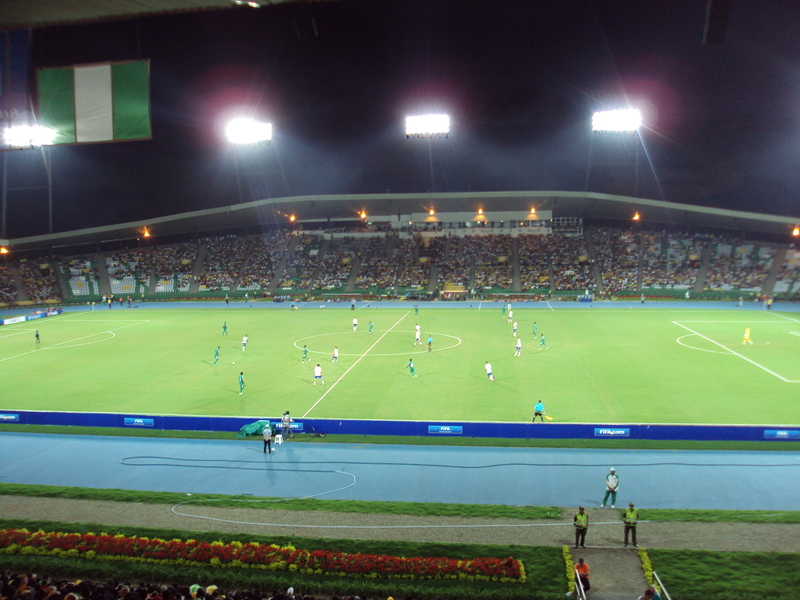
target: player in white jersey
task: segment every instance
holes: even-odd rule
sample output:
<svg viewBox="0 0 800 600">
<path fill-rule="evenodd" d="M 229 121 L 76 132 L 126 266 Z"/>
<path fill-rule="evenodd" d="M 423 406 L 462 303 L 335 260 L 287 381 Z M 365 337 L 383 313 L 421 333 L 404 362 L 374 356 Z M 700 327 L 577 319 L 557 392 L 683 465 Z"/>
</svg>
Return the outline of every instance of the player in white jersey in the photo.
<svg viewBox="0 0 800 600">
<path fill-rule="evenodd" d="M 322 385 L 325 385 L 324 379 L 322 373 L 322 369 L 319 363 L 314 368 L 314 380 L 313 384 L 316 385 L 318 380 L 321 381 Z"/>
</svg>

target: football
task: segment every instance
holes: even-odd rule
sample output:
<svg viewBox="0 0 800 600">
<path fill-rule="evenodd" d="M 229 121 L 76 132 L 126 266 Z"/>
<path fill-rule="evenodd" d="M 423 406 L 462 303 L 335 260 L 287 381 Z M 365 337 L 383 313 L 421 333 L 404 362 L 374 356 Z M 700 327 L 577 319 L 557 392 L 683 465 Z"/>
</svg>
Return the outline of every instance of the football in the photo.
<svg viewBox="0 0 800 600">
<path fill-rule="evenodd" d="M 231 363 L 233 364 L 231 365 L 235 365 L 235 361 Z"/>
</svg>

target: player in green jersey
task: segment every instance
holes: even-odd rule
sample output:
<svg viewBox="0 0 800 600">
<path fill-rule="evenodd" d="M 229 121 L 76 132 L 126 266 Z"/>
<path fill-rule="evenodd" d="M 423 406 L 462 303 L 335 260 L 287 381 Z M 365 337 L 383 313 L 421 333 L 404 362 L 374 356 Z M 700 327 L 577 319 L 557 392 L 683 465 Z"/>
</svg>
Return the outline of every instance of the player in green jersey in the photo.
<svg viewBox="0 0 800 600">
<path fill-rule="evenodd" d="M 406 368 L 409 368 L 412 378 L 416 378 L 417 376 L 416 374 L 414 365 L 413 360 L 410 359 L 408 363 Z"/>
</svg>

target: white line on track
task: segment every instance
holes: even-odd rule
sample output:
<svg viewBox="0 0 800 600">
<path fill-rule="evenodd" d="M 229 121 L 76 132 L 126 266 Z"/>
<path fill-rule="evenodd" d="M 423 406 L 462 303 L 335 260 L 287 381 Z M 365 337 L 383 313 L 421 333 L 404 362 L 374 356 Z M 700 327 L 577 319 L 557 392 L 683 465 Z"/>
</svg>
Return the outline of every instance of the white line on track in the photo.
<svg viewBox="0 0 800 600">
<path fill-rule="evenodd" d="M 306 412 L 301 418 L 306 418 L 310 413 L 333 389 L 371 350 L 407 316 L 411 313 L 408 311 L 382 335 L 357 359 L 354 362 L 326 391 Z"/>
<path fill-rule="evenodd" d="M 789 380 L 761 365 L 741 354 L 734 351 L 720 343 L 689 328 L 674 320 L 673 323 L 725 350 L 732 355 L 739 357 L 746 361 L 770 374 L 787 383 L 800 383 L 800 381 L 793 380 Z"/>
</svg>

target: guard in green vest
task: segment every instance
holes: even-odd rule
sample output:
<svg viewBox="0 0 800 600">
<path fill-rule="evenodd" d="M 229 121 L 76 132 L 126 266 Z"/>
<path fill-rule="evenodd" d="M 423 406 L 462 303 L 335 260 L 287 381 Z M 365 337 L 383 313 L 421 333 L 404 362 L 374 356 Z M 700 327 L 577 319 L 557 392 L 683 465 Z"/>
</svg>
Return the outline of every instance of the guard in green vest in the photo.
<svg viewBox="0 0 800 600">
<path fill-rule="evenodd" d="M 575 548 L 581 547 L 585 548 L 585 538 L 588 527 L 589 519 L 584 506 L 580 506 L 578 512 L 574 515 L 575 538 Z"/>
<path fill-rule="evenodd" d="M 624 546 L 628 546 L 629 534 L 630 534 L 632 543 L 634 547 L 638 547 L 637 540 L 636 527 L 638 519 L 638 510 L 635 509 L 634 503 L 630 503 L 628 508 L 625 510 L 623 520 L 625 525 L 624 534 Z"/>
</svg>

